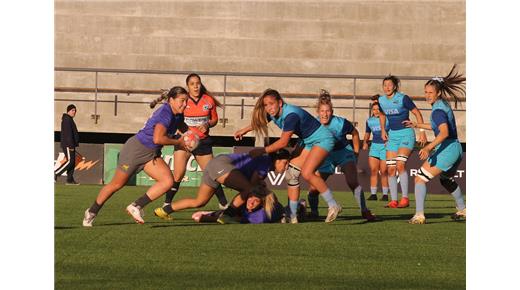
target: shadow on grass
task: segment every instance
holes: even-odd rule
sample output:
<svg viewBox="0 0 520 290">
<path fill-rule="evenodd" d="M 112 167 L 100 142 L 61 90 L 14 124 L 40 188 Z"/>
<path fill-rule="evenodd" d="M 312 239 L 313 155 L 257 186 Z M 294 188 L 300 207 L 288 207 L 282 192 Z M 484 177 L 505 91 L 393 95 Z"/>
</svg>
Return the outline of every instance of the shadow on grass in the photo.
<svg viewBox="0 0 520 290">
<path fill-rule="evenodd" d="M 174 223 L 168 224 L 154 225 L 150 227 L 153 228 L 158 228 L 177 227 L 183 227 L 206 226 L 222 226 L 221 224 L 215 223 L 198 223 L 195 222 L 191 223 Z"/>
</svg>

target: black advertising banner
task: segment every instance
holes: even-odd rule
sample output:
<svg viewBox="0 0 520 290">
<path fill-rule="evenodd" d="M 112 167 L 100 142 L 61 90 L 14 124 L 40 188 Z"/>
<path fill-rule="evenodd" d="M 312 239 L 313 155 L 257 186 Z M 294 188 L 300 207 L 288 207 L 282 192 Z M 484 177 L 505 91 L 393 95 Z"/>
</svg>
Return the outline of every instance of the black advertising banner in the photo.
<svg viewBox="0 0 520 290">
<path fill-rule="evenodd" d="M 86 144 L 82 143 L 75 149 L 85 158 L 78 163 L 77 162 L 75 167 L 74 178 L 76 182 L 86 184 L 103 184 L 103 166 L 104 144 Z M 65 156 L 59 142 L 55 142 L 54 149 L 54 162 L 55 160 L 54 169 L 60 164 L 65 161 Z M 58 183 L 64 183 L 66 180 L 66 171 L 63 175 L 58 177 Z"/>
<path fill-rule="evenodd" d="M 368 151 L 362 149 L 358 158 L 357 168 L 358 166 L 358 179 L 365 193 L 370 193 L 370 169 L 368 163 Z M 414 188 L 414 181 L 417 174 L 417 170 L 422 166 L 423 162 L 419 158 L 417 151 L 413 151 L 407 162 L 406 166 L 409 178 L 409 194 L 413 194 Z M 342 172 L 337 167 L 335 174 L 329 177 L 327 181 L 328 186 L 333 190 L 338 191 L 351 191 L 348 187 Z M 278 174 L 272 171 L 270 171 L 266 179 L 266 182 L 270 188 L 277 189 L 286 189 L 287 185 L 285 179 L 285 173 Z M 455 179 L 464 194 L 466 193 L 466 153 L 463 153 L 463 159 L 458 169 Z M 435 194 L 444 194 L 448 193 L 440 183 L 439 178 L 437 177 L 427 183 L 427 192 Z M 240 153 L 248 152 L 255 147 L 234 147 L 234 153 Z M 300 177 L 300 182 L 302 190 L 308 190 L 308 185 L 304 179 Z M 380 178 L 378 181 L 378 192 L 381 192 Z M 398 186 L 399 196 L 401 193 L 400 185 Z"/>
</svg>

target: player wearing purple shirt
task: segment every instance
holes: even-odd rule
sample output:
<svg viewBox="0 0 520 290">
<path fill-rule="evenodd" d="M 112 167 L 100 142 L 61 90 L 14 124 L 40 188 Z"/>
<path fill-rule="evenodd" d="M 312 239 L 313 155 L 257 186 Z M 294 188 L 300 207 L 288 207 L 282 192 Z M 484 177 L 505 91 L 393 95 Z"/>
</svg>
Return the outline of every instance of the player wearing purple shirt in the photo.
<svg viewBox="0 0 520 290">
<path fill-rule="evenodd" d="M 278 223 L 283 216 L 284 208 L 278 201 L 275 194 L 264 187 L 259 187 L 254 189 L 247 199 L 245 204 L 239 208 L 239 214 L 234 218 L 234 222 L 245 224 Z M 219 217 L 222 213 L 222 211 L 200 211 L 193 214 L 192 217 L 196 222 L 218 222 Z"/>
<path fill-rule="evenodd" d="M 185 146 L 183 138 L 175 139 L 170 138 L 178 129 L 185 130 L 182 114 L 186 106 L 187 92 L 183 87 L 174 87 L 167 92 L 163 93 L 159 99 L 167 99 L 166 103 L 156 110 L 140 131 L 135 135 L 128 139 L 121 149 L 117 168 L 113 179 L 101 189 L 93 205 L 84 212 L 83 226 L 90 227 L 102 206 L 114 193 L 123 187 L 131 176 L 143 170 L 151 177 L 157 181 L 151 186 L 145 194 L 127 207 L 127 211 L 137 223 L 144 224 L 142 208 L 149 203 L 159 197 L 173 185 L 173 177 L 169 167 L 160 156 L 162 146 L 169 145 Z"/>
<path fill-rule="evenodd" d="M 155 209 L 154 214 L 159 217 L 166 220 L 171 220 L 171 213 L 189 208 L 199 208 L 205 206 L 213 195 L 218 187 L 221 185 L 237 190 L 242 198 L 246 200 L 253 187 L 259 185 L 263 185 L 263 180 L 271 169 L 280 174 L 286 170 L 290 156 L 289 151 L 282 149 L 278 151 L 267 155 L 252 158 L 248 153 L 236 154 L 223 154 L 216 157 L 209 161 L 203 173 L 202 181 L 197 194 L 196 198 L 185 198 L 171 203 Z"/>
</svg>

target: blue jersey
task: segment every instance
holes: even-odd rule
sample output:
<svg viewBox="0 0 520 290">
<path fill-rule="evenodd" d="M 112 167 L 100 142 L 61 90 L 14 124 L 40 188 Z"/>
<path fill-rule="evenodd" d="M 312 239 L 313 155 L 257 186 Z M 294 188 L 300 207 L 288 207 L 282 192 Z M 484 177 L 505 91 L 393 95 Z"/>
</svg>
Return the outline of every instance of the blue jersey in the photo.
<svg viewBox="0 0 520 290">
<path fill-rule="evenodd" d="M 354 127 L 352 123 L 346 119 L 338 116 L 332 115 L 329 123 L 323 126 L 327 127 L 332 134 L 335 140 L 335 144 L 333 150 L 339 150 L 345 148 L 348 144 L 349 146 L 349 142 L 345 135 L 353 133 Z"/>
<path fill-rule="evenodd" d="M 253 158 L 247 153 L 234 153 L 226 155 L 232 160 L 232 164 L 250 180 L 254 172 L 256 171 L 260 177 L 262 179 L 266 177 L 271 168 L 272 162 L 271 158 L 267 155 L 263 155 L 255 158 Z"/>
<path fill-rule="evenodd" d="M 433 104 L 432 109 L 432 113 L 430 117 L 430 123 L 436 137 L 440 133 L 439 126 L 445 122 L 448 126 L 448 131 L 449 135 L 448 135 L 447 139 L 458 139 L 456 124 L 455 118 L 452 110 L 450 106 L 445 100 L 439 99 Z"/>
<path fill-rule="evenodd" d="M 162 124 L 167 130 L 167 135 L 171 136 L 175 134 L 180 124 L 184 123 L 184 118 L 183 114 L 174 114 L 170 106 L 167 103 L 160 106 L 152 115 L 147 121 L 145 125 L 136 135 L 137 139 L 144 145 L 149 148 L 156 148 L 154 149 L 162 148 L 162 145 L 154 144 L 153 139 L 154 129 L 156 124 Z"/>
<path fill-rule="evenodd" d="M 321 125 L 319 121 L 314 118 L 311 114 L 299 107 L 284 103 L 282 107 L 282 114 L 278 118 L 267 115 L 267 120 L 270 121 L 272 120 L 283 132 L 291 131 L 299 137 L 304 139 L 312 135 Z"/>
<path fill-rule="evenodd" d="M 400 92 L 396 92 L 393 97 L 389 100 L 385 95 L 379 97 L 378 102 L 382 112 L 386 117 L 388 121 L 388 125 L 390 130 L 399 130 L 407 127 L 401 122 L 409 120 L 409 112 L 416 107 L 410 97 Z"/>
<path fill-rule="evenodd" d="M 381 132 L 380 119 L 377 117 L 371 116 L 366 122 L 366 128 L 365 132 L 367 133 L 371 133 L 373 134 L 372 143 L 374 143 L 383 144 L 384 142 L 381 137 Z M 387 119 L 385 129 L 388 130 L 388 121 Z"/>
</svg>

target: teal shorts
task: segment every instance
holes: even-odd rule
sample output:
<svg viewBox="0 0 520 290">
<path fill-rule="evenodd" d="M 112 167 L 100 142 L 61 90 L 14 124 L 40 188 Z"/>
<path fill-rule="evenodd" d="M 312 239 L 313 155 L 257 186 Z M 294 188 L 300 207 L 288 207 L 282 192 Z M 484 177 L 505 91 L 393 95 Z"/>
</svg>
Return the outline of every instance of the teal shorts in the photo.
<svg viewBox="0 0 520 290">
<path fill-rule="evenodd" d="M 416 138 L 415 135 L 415 131 L 411 128 L 405 128 L 398 130 L 389 130 L 388 136 L 387 147 L 386 146 L 387 151 L 398 152 L 398 149 L 402 148 L 406 148 L 412 150 L 413 150 L 415 143 Z"/>
<path fill-rule="evenodd" d="M 428 162 L 430 165 L 438 168 L 445 172 L 447 172 L 455 166 L 459 167 L 458 166 L 462 157 L 462 147 L 458 140 L 453 139 L 449 140 L 446 140 L 435 148 L 435 152 L 428 158 Z"/>
<path fill-rule="evenodd" d="M 335 139 L 329 129 L 320 124 L 320 127 L 312 134 L 306 138 L 303 139 L 304 149 L 310 151 L 314 146 L 318 146 L 322 148 L 328 152 L 331 152 L 333 148 L 335 143 Z"/>
<path fill-rule="evenodd" d="M 386 148 L 384 143 L 373 143 L 370 145 L 369 156 L 369 157 L 373 157 L 383 161 L 386 161 Z"/>
<path fill-rule="evenodd" d="M 356 162 L 356 157 L 350 144 L 342 149 L 331 151 L 326 159 L 322 163 L 318 170 L 321 173 L 325 173 L 334 174 L 336 166 L 342 166 L 350 162 Z"/>
</svg>

